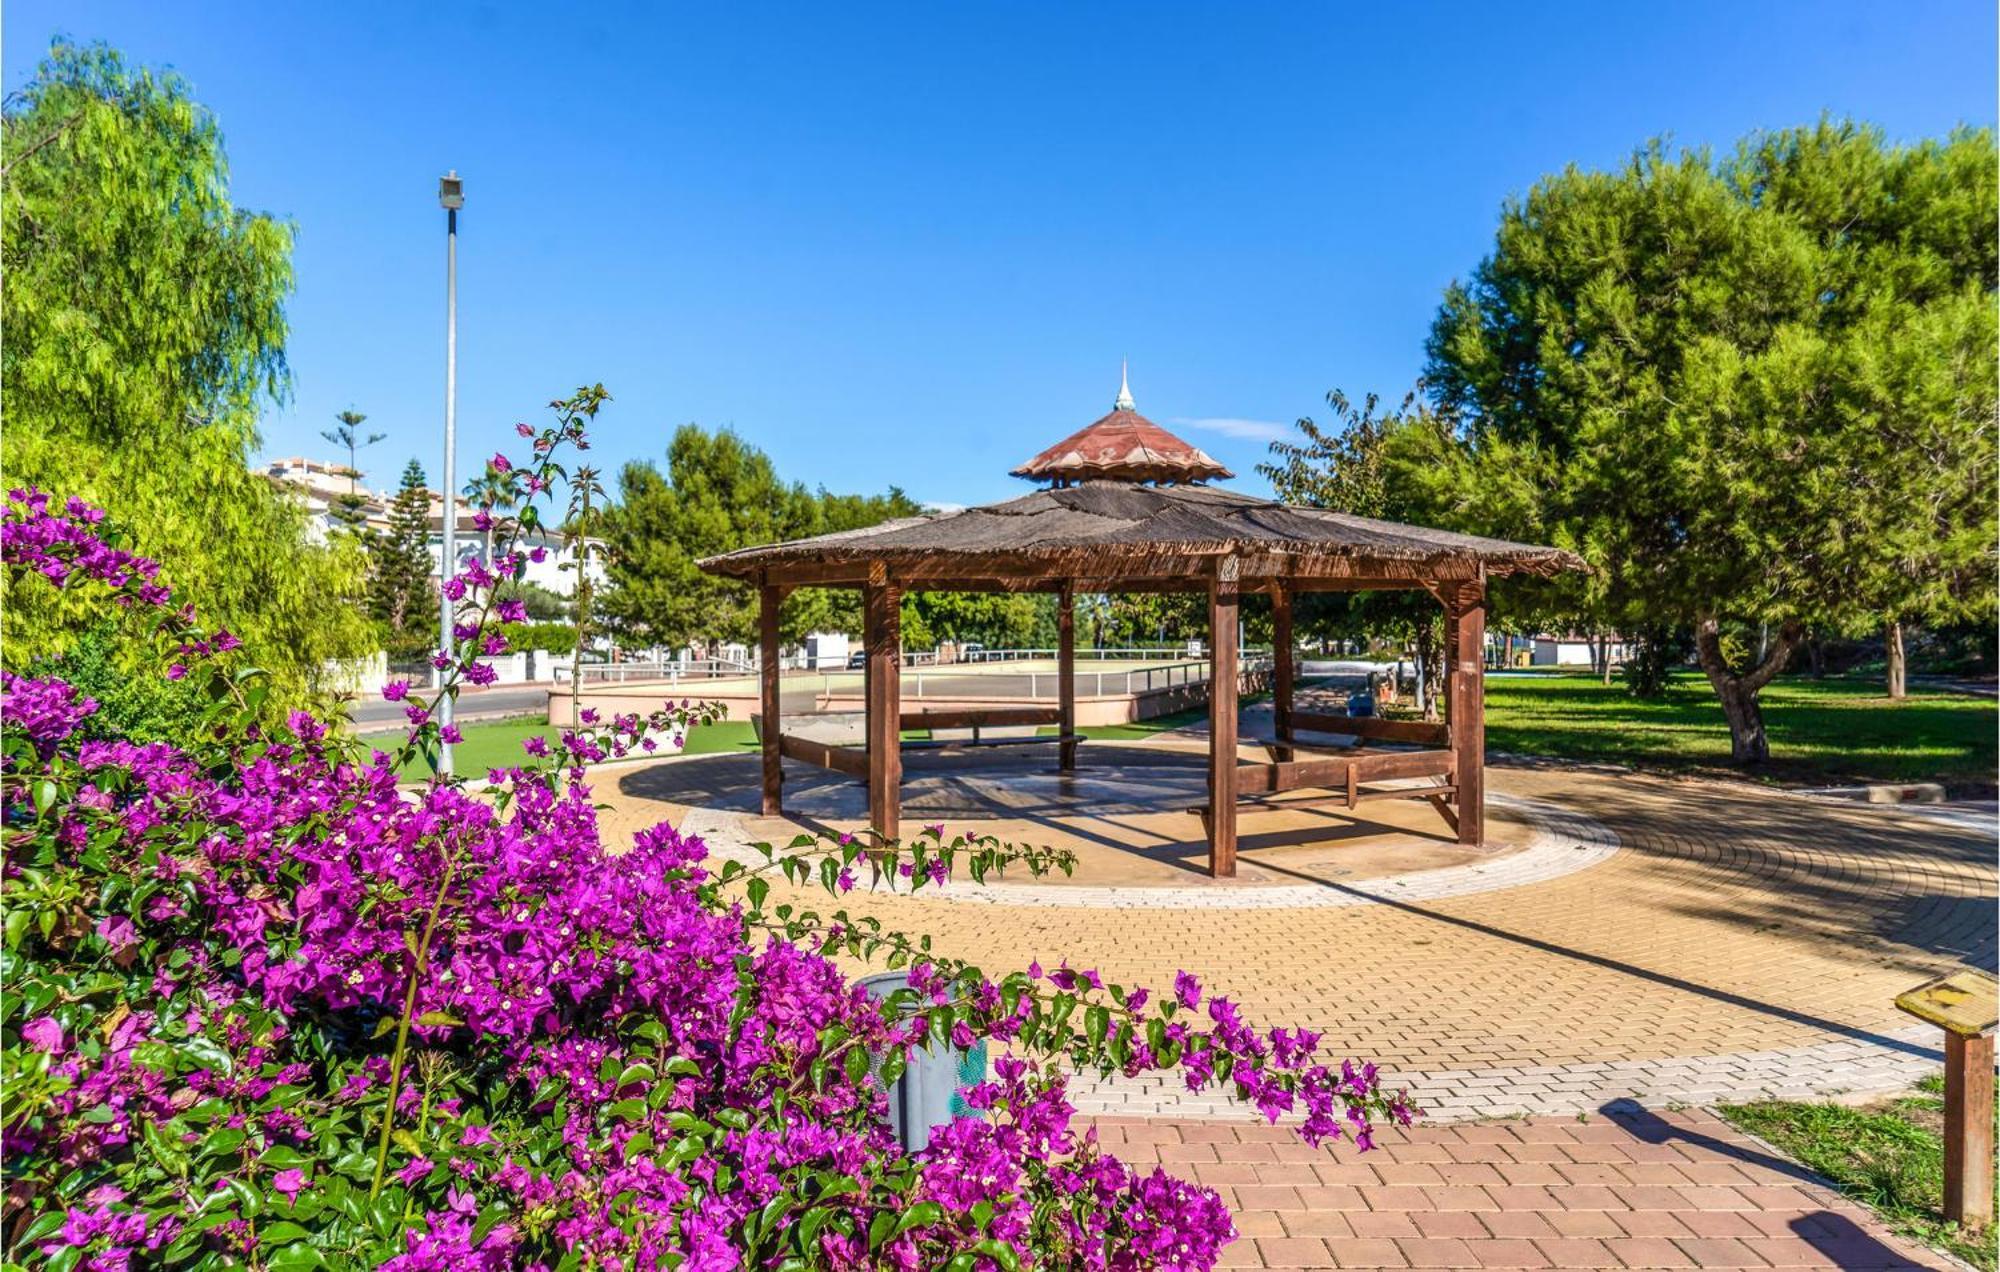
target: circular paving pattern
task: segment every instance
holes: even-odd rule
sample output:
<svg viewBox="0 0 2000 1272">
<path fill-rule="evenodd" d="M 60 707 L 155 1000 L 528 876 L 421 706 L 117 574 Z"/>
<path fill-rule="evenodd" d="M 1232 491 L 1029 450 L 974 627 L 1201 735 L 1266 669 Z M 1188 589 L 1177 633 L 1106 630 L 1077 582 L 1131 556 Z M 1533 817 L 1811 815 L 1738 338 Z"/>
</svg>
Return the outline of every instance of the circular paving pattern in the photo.
<svg viewBox="0 0 2000 1272">
<path fill-rule="evenodd" d="M 1610 858 L 1618 850 L 1616 836 L 1599 822 L 1544 801 L 1497 795 L 1488 800 L 1489 815 L 1505 816 L 1526 828 L 1520 842 L 1490 857 L 1438 868 L 1309 883 L 1230 886 L 1138 883 L 1106 887 L 1082 881 L 1072 886 L 1055 886 L 1053 882 L 995 882 L 980 886 L 951 886 L 922 893 L 927 899 L 974 905 L 1165 910 L 1305 909 L 1441 899 L 1522 886 L 1589 868 Z M 713 853 L 753 863 L 763 859 L 749 845 L 774 839 L 757 828 L 763 820 L 728 811 L 694 808 L 676 822 L 684 833 L 700 835 Z M 1386 835 L 1390 848 L 1409 836 Z M 977 820 L 956 825 L 977 830 Z"/>
<path fill-rule="evenodd" d="M 1746 784 L 1545 768 L 1489 769 L 1495 819 L 1527 828 L 1503 854 L 1366 877 L 1209 884 L 1188 873 L 1179 857 L 1145 864 L 1166 886 L 1107 886 L 1083 872 L 1066 886 L 1010 882 L 980 905 L 936 895 L 850 894 L 842 903 L 992 970 L 1066 961 L 1127 984 L 1167 985 L 1182 967 L 1238 1001 L 1253 1020 L 1321 1029 L 1340 1051 L 1382 1062 L 1440 1117 L 1595 1110 L 1627 1100 L 1650 1106 L 1752 1097 L 1892 1090 L 1939 1065 L 1938 1039 L 1892 1009 L 1895 993 L 1960 966 L 1994 966 L 1996 910 L 1993 820 L 1797 797 Z M 666 818 L 713 839 L 718 850 L 738 842 L 757 780 L 755 755 L 679 759 L 599 778 L 608 838 Z M 1235 1115 L 1154 1083 L 1108 1083 L 1086 1094 L 1085 1106 L 1109 1113 Z M 1245 875 L 1289 854 L 1316 851 L 1296 838 L 1243 852 Z M 1442 836 L 1394 825 L 1379 829 L 1417 854 Z M 977 790 L 947 776 L 936 797 L 970 800 Z M 701 765 L 702 807 L 677 800 Z"/>
</svg>

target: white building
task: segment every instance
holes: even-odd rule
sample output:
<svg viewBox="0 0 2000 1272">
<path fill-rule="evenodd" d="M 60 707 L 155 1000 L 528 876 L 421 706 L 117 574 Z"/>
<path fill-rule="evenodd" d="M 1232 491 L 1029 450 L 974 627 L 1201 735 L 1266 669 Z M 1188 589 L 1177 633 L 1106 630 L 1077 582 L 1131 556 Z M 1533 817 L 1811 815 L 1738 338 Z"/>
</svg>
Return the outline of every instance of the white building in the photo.
<svg viewBox="0 0 2000 1272">
<path fill-rule="evenodd" d="M 1539 634 L 1533 637 L 1530 665 L 1554 667 L 1593 667 L 1596 661 L 1591 638 L 1585 634 Z M 1627 644 L 1624 638 L 1614 634 L 1599 640 L 1609 642 L 1609 661 L 1615 665 L 1627 660 Z"/>
<path fill-rule="evenodd" d="M 352 492 L 363 500 L 360 511 L 365 528 L 378 533 L 389 532 L 389 509 L 395 495 L 366 487 L 343 466 L 296 456 L 270 461 L 263 469 L 270 478 L 295 492 L 309 515 L 308 534 L 312 542 L 324 544 L 338 523 L 333 513 L 340 498 Z M 528 560 L 524 580 L 566 598 L 575 592 L 577 579 L 573 553 L 564 547 L 559 536 L 544 529 L 520 534 L 516 546 L 525 553 L 539 546 L 544 549 L 544 561 Z M 461 565 L 480 559 L 485 551 L 485 535 L 474 523 L 475 510 L 465 498 L 454 499 L 456 523 L 456 554 Z M 443 505 L 438 493 L 429 490 L 429 553 L 435 578 L 443 555 Z M 592 550 L 588 567 L 593 586 L 600 589 L 606 581 L 601 552 Z"/>
</svg>

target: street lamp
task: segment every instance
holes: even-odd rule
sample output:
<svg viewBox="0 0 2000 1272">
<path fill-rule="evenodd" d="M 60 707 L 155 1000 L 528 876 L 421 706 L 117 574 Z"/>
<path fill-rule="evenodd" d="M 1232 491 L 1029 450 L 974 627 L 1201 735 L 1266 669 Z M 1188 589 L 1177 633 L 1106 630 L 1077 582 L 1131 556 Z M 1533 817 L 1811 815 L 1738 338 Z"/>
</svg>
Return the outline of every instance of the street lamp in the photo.
<svg viewBox="0 0 2000 1272">
<path fill-rule="evenodd" d="M 454 168 L 439 180 L 438 205 L 447 212 L 447 284 L 446 383 L 442 493 L 442 533 L 440 579 L 440 619 L 441 647 L 449 656 L 457 653 L 454 632 L 455 606 L 445 587 L 456 571 L 455 447 L 456 443 L 456 251 L 458 213 L 464 202 L 462 182 Z M 450 695 L 443 695 L 439 707 L 439 726 L 448 728 L 453 723 L 454 705 Z M 446 777 L 453 773 L 453 745 L 448 741 L 441 744 L 440 770 Z"/>
</svg>

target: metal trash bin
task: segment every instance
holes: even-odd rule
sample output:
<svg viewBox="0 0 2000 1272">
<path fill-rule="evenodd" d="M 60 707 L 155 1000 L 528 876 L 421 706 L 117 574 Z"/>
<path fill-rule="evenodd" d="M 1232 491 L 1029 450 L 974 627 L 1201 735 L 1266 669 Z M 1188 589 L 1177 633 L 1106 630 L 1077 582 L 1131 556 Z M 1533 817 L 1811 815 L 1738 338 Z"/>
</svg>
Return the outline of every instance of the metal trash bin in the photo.
<svg viewBox="0 0 2000 1272">
<path fill-rule="evenodd" d="M 963 1101 L 963 1089 L 986 1079 L 988 1064 L 987 1045 L 982 1039 L 964 1054 L 947 1045 L 921 1048 L 913 1052 L 901 1077 L 889 1088 L 888 1101 L 891 1129 L 906 1152 L 914 1153 L 928 1146 L 932 1130 L 974 1112 Z M 873 997 L 881 1001 L 908 984 L 905 972 L 888 972 L 864 977 L 859 983 Z"/>
</svg>

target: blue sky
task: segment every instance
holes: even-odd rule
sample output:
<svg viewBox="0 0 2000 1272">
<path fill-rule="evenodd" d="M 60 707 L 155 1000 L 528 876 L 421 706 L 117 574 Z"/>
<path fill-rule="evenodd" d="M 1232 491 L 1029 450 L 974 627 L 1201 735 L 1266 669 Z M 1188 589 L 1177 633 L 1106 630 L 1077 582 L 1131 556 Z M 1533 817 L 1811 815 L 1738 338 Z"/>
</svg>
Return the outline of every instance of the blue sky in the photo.
<svg viewBox="0 0 2000 1272">
<path fill-rule="evenodd" d="M 290 306 L 295 397 L 267 416 L 264 453 L 331 455 L 317 433 L 350 404 L 391 435 L 364 465 L 386 481 L 414 454 L 437 476 L 442 393 L 442 226 L 435 177 L 456 166 L 468 182 L 461 248 L 461 472 L 576 383 L 602 380 L 616 396 L 598 433 L 604 463 L 661 455 L 675 425 L 731 426 L 775 456 L 783 474 L 843 491 L 902 486 L 921 499 L 970 504 L 1021 492 L 1007 469 L 1108 409 L 1125 356 L 1140 409 L 1235 466 L 1247 488 L 1271 430 L 1320 411 L 1326 389 L 1400 395 L 1415 378 L 1439 292 L 1485 253 L 1501 202 L 1562 165 L 1613 166 L 1647 136 L 1725 147 L 1747 131 L 1851 113 L 1909 139 L 1995 118 L 1995 9 L 1988 0 L 1894 4 L 1187 4 L 325 5 L 12 0 L 5 9 L 4 83 L 20 88 L 53 34 L 108 40 L 142 62 L 179 69 L 225 127 L 237 203 L 296 221 L 298 290 Z"/>
</svg>

